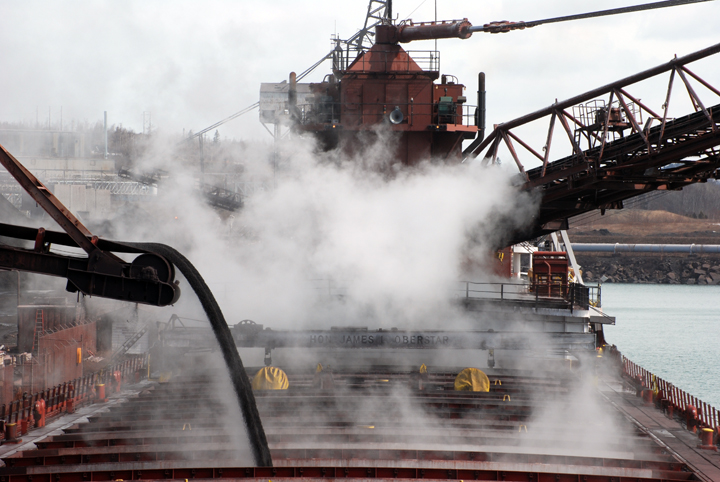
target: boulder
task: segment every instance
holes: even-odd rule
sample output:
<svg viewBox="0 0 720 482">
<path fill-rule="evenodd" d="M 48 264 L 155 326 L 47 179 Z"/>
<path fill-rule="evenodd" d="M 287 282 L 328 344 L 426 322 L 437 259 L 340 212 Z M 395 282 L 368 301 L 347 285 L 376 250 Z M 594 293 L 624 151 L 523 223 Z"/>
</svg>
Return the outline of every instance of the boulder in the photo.
<svg viewBox="0 0 720 482">
<path fill-rule="evenodd" d="M 667 273 L 666 277 L 667 276 L 670 280 L 676 280 L 677 276 L 675 273 L 675 272 L 670 271 L 672 272 Z"/>
</svg>

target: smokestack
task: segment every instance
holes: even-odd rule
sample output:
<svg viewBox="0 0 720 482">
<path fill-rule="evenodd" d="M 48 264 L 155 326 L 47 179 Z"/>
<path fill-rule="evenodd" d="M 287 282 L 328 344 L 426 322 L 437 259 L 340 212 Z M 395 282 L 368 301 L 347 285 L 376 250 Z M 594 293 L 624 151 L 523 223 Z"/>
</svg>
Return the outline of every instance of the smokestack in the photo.
<svg viewBox="0 0 720 482">
<path fill-rule="evenodd" d="M 478 77 L 477 106 L 475 116 L 475 122 L 478 129 L 478 139 L 482 141 L 485 135 L 486 113 L 486 101 L 485 78 L 485 72 L 479 72 Z"/>
<path fill-rule="evenodd" d="M 107 111 L 104 111 L 104 159 L 108 159 L 108 144 L 107 125 Z"/>
<path fill-rule="evenodd" d="M 293 121 L 299 121 L 300 117 L 299 111 L 297 107 L 297 88 L 296 73 L 292 71 L 289 76 L 288 103 L 288 107 L 290 116 Z"/>
</svg>

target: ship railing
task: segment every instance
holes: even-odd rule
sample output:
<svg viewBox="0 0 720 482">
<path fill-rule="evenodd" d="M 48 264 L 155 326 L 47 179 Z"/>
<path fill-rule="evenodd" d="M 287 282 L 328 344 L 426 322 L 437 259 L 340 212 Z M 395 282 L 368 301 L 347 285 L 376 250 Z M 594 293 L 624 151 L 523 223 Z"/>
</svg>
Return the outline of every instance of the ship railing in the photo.
<svg viewBox="0 0 720 482">
<path fill-rule="evenodd" d="M 462 281 L 461 283 L 460 296 L 469 299 L 488 299 L 505 301 L 506 300 L 528 300 L 534 297 L 529 290 L 529 285 L 525 283 L 480 282 Z"/>
<path fill-rule="evenodd" d="M 343 66 L 352 64 L 353 68 L 352 73 L 381 71 L 387 73 L 418 73 L 417 67 L 428 72 L 440 72 L 440 52 L 436 50 L 410 50 L 405 52 L 407 55 L 402 58 L 391 56 L 379 56 L 374 58 L 366 52 L 356 58 L 354 62 L 349 62 L 349 56 L 350 52 L 344 52 Z"/>
<path fill-rule="evenodd" d="M 16 424 L 15 429 L 18 436 L 25 434 L 33 428 L 43 426 L 46 421 L 66 413 L 73 413 L 76 408 L 99 401 L 98 385 L 105 385 L 105 392 L 106 396 L 120 391 L 122 383 L 136 383 L 147 377 L 145 368 L 148 363 L 148 354 L 143 354 L 132 357 L 114 365 L 106 367 L 99 371 L 65 382 L 54 387 L 31 394 L 24 393 L 22 398 L 3 405 L 0 411 L 0 439 L 8 438 L 10 431 L 8 424 Z M 38 404 L 40 400 L 44 401 L 44 410 L 40 410 Z"/>
<path fill-rule="evenodd" d="M 657 408 L 662 409 L 670 418 L 680 417 L 690 431 L 695 431 L 704 428 L 709 428 L 717 431 L 720 424 L 720 415 L 716 408 L 670 383 L 631 361 L 626 357 L 621 355 L 621 360 L 624 375 L 632 381 L 636 388 L 636 395 L 645 397 L 648 402 L 654 403 Z"/>
<path fill-rule="evenodd" d="M 342 103 L 330 101 L 321 102 L 297 104 L 301 124 L 327 124 L 333 128 L 342 125 L 344 113 L 346 122 L 348 117 L 352 118 L 354 125 L 387 123 L 402 125 L 419 125 L 420 119 L 424 119 L 424 123 L 430 116 L 430 126 L 476 126 L 475 114 L 477 106 L 463 103 L 453 102 L 422 103 L 418 102 L 406 102 L 354 103 L 348 102 Z M 400 118 L 392 113 L 397 109 L 403 114 Z M 396 123 L 393 119 L 400 119 Z"/>
<path fill-rule="evenodd" d="M 337 280 L 330 278 L 325 279 L 310 279 L 309 281 L 312 283 L 314 291 L 320 296 L 327 296 L 333 298 L 344 298 L 347 294 L 347 289 L 346 282 Z"/>
<path fill-rule="evenodd" d="M 484 282 L 461 281 L 460 296 L 467 299 L 482 299 L 487 300 L 532 302 L 536 308 L 546 302 L 560 302 L 566 305 L 573 312 L 576 307 L 583 310 L 589 309 L 590 303 L 589 290 L 587 286 L 577 283 L 538 283 L 534 284 L 520 283 Z"/>
</svg>

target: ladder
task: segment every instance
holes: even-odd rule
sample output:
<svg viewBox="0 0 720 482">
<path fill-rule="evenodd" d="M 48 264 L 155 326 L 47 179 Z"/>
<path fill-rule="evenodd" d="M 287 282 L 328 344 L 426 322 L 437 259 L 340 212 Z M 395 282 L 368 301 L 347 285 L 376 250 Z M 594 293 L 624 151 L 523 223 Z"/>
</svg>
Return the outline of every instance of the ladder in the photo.
<svg viewBox="0 0 720 482">
<path fill-rule="evenodd" d="M 39 339 L 43 331 L 44 333 L 44 311 L 41 309 L 36 309 L 36 317 L 34 329 L 33 339 L 33 343 L 31 348 L 31 352 L 35 353 L 39 352 Z"/>
<path fill-rule="evenodd" d="M 109 366 L 117 362 L 119 358 L 126 354 L 142 337 L 149 329 L 151 325 L 147 323 L 137 332 L 135 333 L 122 344 L 112 355 L 108 363 L 108 367 Z"/>
</svg>

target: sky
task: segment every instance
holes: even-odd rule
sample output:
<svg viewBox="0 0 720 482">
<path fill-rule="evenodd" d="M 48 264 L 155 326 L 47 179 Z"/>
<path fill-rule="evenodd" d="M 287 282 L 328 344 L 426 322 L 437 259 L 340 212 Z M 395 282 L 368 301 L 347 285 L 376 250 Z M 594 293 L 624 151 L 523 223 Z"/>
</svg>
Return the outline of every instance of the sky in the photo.
<svg viewBox="0 0 720 482">
<path fill-rule="evenodd" d="M 0 0 L 4 25 L 0 32 L 3 72 L 0 78 L 0 121 L 47 122 L 48 112 L 55 123 L 62 109 L 64 125 L 73 120 L 94 122 L 107 110 L 110 123 L 142 131 L 144 112 L 150 112 L 153 127 L 167 133 L 181 133 L 182 129 L 198 131 L 258 101 L 260 83 L 286 80 L 290 71 L 302 72 L 330 50 L 330 36 L 351 37 L 363 24 L 368 4 L 366 0 L 301 2 L 282 0 L 260 2 L 221 0 L 194 2 L 180 0 L 124 1 L 79 0 L 71 2 Z M 618 16 L 549 25 L 503 34 L 476 33 L 468 40 L 451 39 L 439 41 L 442 73 L 456 75 L 468 88 L 468 98 L 473 102 L 478 71 L 487 72 L 488 124 L 503 122 L 579 93 L 705 47 L 720 42 L 714 23 L 703 19 L 720 19 L 720 1 L 709 2 Z M 497 20 L 532 20 L 635 4 L 630 0 L 457 0 L 395 0 L 393 9 L 398 19 L 433 20 L 436 4 L 439 19 L 467 18 L 475 25 Z M 270 136 L 260 124 L 256 110 L 219 128 L 221 136 L 249 140 L 270 140 Z M 712 83 L 720 84 L 720 62 L 707 61 L 698 72 Z M 405 45 L 408 50 L 433 50 L 433 40 Z M 306 80 L 319 81 L 330 71 L 327 63 Z"/>
</svg>

